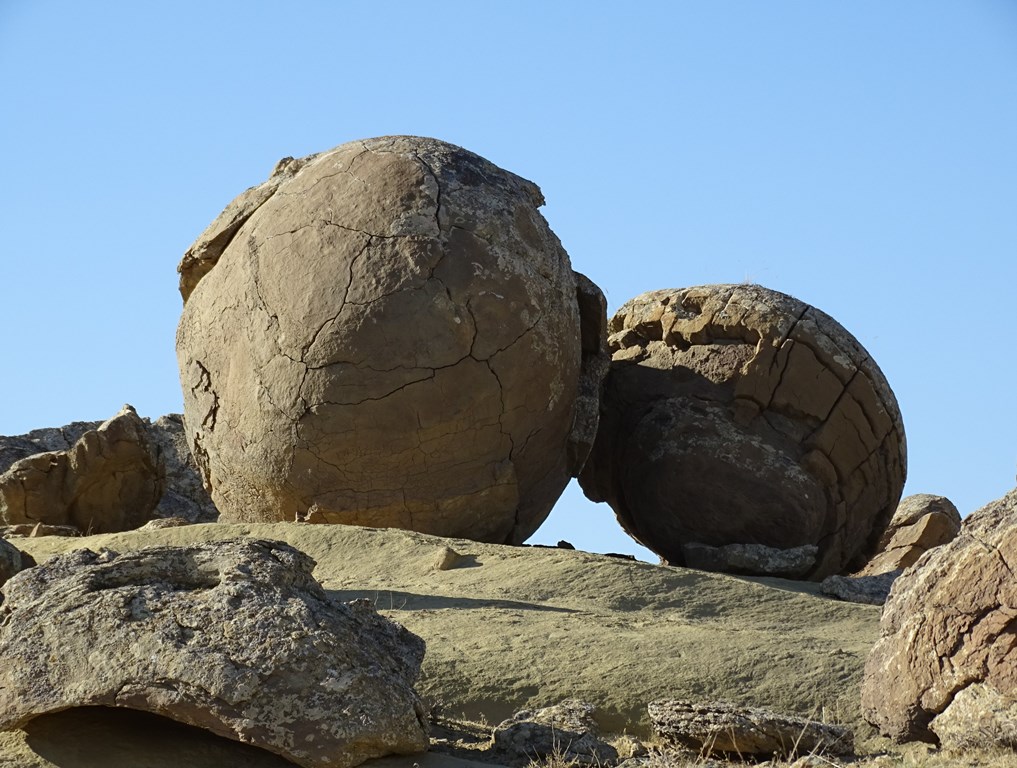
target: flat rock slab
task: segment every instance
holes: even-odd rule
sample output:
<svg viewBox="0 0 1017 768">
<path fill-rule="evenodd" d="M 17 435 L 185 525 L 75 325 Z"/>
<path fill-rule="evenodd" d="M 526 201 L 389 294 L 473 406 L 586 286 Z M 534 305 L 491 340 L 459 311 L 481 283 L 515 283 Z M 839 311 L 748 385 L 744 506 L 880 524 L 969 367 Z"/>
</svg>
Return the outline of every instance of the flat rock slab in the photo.
<svg viewBox="0 0 1017 768">
<path fill-rule="evenodd" d="M 820 752 L 843 755 L 853 753 L 853 732 L 847 728 L 774 712 L 766 709 L 740 707 L 725 703 L 698 704 L 682 700 L 664 700 L 651 703 L 648 709 L 656 733 L 664 742 L 676 747 L 694 748 L 704 754 L 718 753 L 760 756 L 776 755 L 785 757 Z"/>
<path fill-rule="evenodd" d="M 593 703 L 602 732 L 650 735 L 647 702 L 670 697 L 725 700 L 807 716 L 823 707 L 839 712 L 846 723 L 859 726 L 858 693 L 862 667 L 878 631 L 879 608 L 818 597 L 818 584 L 770 579 L 756 579 L 633 562 L 576 551 L 494 545 L 393 530 L 280 523 L 251 525 L 213 524 L 70 539 L 48 538 L 18 540 L 18 545 L 39 560 L 72 547 L 109 547 L 122 552 L 150 545 L 185 545 L 240 536 L 285 540 L 317 560 L 315 575 L 334 599 L 368 598 L 384 613 L 427 641 L 427 653 L 416 689 L 428 702 L 442 704 L 445 714 L 500 723 L 518 711 L 572 698 Z M 436 560 L 448 547 L 459 555 L 452 568 L 436 570 Z"/>
<path fill-rule="evenodd" d="M 0 730 L 22 727 L 38 716 L 77 707 L 119 707 L 150 712 L 273 752 L 303 767 L 350 768 L 370 758 L 393 753 L 410 754 L 428 748 L 427 724 L 413 687 L 423 655 L 424 642 L 400 626 L 380 616 L 364 601 L 346 604 L 331 600 L 312 576 L 313 559 L 283 542 L 254 539 L 231 539 L 196 545 L 151 547 L 121 554 L 109 549 L 76 549 L 16 575 L 4 586 L 0 638 Z"/>
</svg>

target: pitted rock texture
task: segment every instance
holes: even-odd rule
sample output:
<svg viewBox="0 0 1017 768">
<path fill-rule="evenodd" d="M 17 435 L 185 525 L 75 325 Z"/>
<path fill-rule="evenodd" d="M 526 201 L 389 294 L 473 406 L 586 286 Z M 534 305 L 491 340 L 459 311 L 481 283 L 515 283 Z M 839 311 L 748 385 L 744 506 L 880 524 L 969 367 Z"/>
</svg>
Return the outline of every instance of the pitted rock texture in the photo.
<svg viewBox="0 0 1017 768">
<path fill-rule="evenodd" d="M 867 659 L 861 693 L 862 715 L 885 735 L 899 741 L 941 741 L 949 746 L 958 731 L 954 724 L 983 720 L 983 746 L 991 746 L 990 733 L 1003 734 L 997 745 L 1015 749 L 1013 715 L 1017 710 L 1017 490 L 969 515 L 955 540 L 929 551 L 896 580 L 881 615 L 880 636 Z"/>
<path fill-rule="evenodd" d="M 806 577 L 814 580 L 860 567 L 868 558 L 898 503 L 905 479 L 906 459 L 904 431 L 896 400 L 882 373 L 856 339 L 825 313 L 787 295 L 755 285 L 712 285 L 646 293 L 624 304 L 610 321 L 609 345 L 614 355 L 605 386 L 600 431 L 579 481 L 589 499 L 609 502 L 627 533 L 674 565 L 684 565 L 683 545 L 694 542 L 720 547 L 731 544 L 759 544 L 784 550 L 814 544 L 819 552 Z"/>
<path fill-rule="evenodd" d="M 927 494 L 916 494 L 902 499 L 890 523 L 880 539 L 876 553 L 857 575 L 864 576 L 875 575 L 911 566 L 928 550 L 951 541 L 959 532 L 961 524 L 960 514 L 954 504 L 946 497 Z"/>
<path fill-rule="evenodd" d="M 843 755 L 853 753 L 854 737 L 850 728 L 779 713 L 760 708 L 740 707 L 725 702 L 695 703 L 684 700 L 663 700 L 649 703 L 648 710 L 655 734 L 667 745 L 698 750 L 703 756 L 717 753 L 746 756 L 770 756 L 776 754 L 786 758 L 816 752 Z"/>
<path fill-rule="evenodd" d="M 544 202 L 538 187 L 463 149 L 433 139 L 389 137 L 351 143 L 309 158 L 282 161 L 268 182 L 243 194 L 203 233 L 181 261 L 181 289 L 185 304 L 176 339 L 189 441 L 224 521 L 294 520 L 393 527 L 493 542 L 521 543 L 540 525 L 566 484 L 584 462 L 596 431 L 597 395 L 605 367 L 605 304 L 597 287 L 571 270 L 568 256 L 537 209 Z"/>
<path fill-rule="evenodd" d="M 151 712 L 274 752 L 301 766 L 345 768 L 388 753 L 409 754 L 426 750 L 429 738 L 420 702 L 412 688 L 423 657 L 425 643 L 402 627 L 378 615 L 367 601 L 333 602 L 311 575 L 315 561 L 285 543 L 254 539 L 232 539 L 199 546 L 153 547 L 119 555 L 112 551 L 75 550 L 14 576 L 4 587 L 0 618 L 0 729 L 17 728 L 41 714 L 82 706 L 122 707 Z"/>
<path fill-rule="evenodd" d="M 85 431 L 70 449 L 35 454 L 14 462 L 0 477 L 0 519 L 7 525 L 42 523 L 48 525 L 72 525 L 83 531 L 100 533 L 126 530 L 140 526 L 149 519 L 163 493 L 164 477 L 149 443 L 144 424 L 131 406 L 125 406 L 119 413 L 93 430 Z"/>
<path fill-rule="evenodd" d="M 708 571 L 753 575 L 763 575 L 790 578 L 799 578 L 809 571 L 815 563 L 817 548 L 814 544 L 787 549 L 780 549 L 757 544 L 734 544 L 716 547 L 694 542 L 682 546 L 686 566 Z"/>
<path fill-rule="evenodd" d="M 4 539 L 0 539 L 0 587 L 13 576 L 24 569 L 35 565 L 34 559 Z"/>
<path fill-rule="evenodd" d="M 148 447 L 147 453 L 139 449 L 136 454 L 138 465 L 134 471 L 144 473 L 148 464 L 154 464 L 165 488 L 158 503 L 147 519 L 180 517 L 192 522 L 214 522 L 219 515 L 205 489 L 188 447 L 181 414 L 167 414 L 152 422 L 146 418 L 139 419 L 143 427 L 136 430 L 139 436 L 143 434 Z M 99 421 L 79 422 L 56 428 L 42 428 L 18 436 L 0 436 L 0 473 L 7 471 L 15 462 L 41 453 L 70 451 L 85 434 L 95 432 L 104 424 Z M 35 533 L 42 535 L 54 526 L 41 525 Z M 67 535 L 53 530 L 51 535 Z M 128 405 L 124 409 L 134 410 Z M 23 533 L 28 536 L 29 528 Z"/>
<path fill-rule="evenodd" d="M 555 705 L 517 712 L 512 718 L 504 721 L 493 729 L 493 741 L 495 748 L 506 754 L 509 759 L 518 758 L 530 763 L 560 755 L 568 763 L 602 766 L 616 763 L 620 754 L 615 748 L 600 739 L 599 729 L 594 717 L 595 706 L 571 698 Z"/>
</svg>

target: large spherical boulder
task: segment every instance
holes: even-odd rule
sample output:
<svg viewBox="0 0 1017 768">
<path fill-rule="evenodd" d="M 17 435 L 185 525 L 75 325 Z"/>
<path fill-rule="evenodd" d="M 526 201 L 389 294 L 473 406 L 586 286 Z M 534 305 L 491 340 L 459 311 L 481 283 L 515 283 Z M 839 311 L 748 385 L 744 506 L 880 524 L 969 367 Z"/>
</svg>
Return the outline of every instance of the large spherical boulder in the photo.
<svg viewBox="0 0 1017 768">
<path fill-rule="evenodd" d="M 867 659 L 861 693 L 862 715 L 885 735 L 899 741 L 922 740 L 960 748 L 973 746 L 1017 749 L 1017 490 L 971 514 L 962 524 L 958 537 L 927 552 L 895 581 L 881 617 L 880 636 Z"/>
<path fill-rule="evenodd" d="M 588 498 L 609 502 L 626 532 L 673 564 L 687 564 L 686 547 L 754 544 L 782 550 L 816 546 L 815 562 L 801 571 L 815 580 L 863 565 L 897 506 L 905 479 L 905 439 L 897 402 L 882 373 L 859 343 L 830 316 L 792 297 L 755 285 L 711 285 L 643 294 L 623 305 L 611 320 L 609 344 L 614 355 L 605 388 L 600 431 L 580 481 Z"/>
<path fill-rule="evenodd" d="M 606 361 L 602 341 L 606 316 L 602 295 L 592 283 L 572 271 L 567 254 L 537 209 L 544 202 L 538 187 L 465 150 L 430 138 L 390 137 L 351 143 L 301 160 L 282 160 L 268 181 L 235 199 L 184 256 L 179 269 L 185 305 L 176 336 L 188 438 L 223 521 L 300 520 L 393 527 L 495 542 L 521 542 L 536 529 L 587 455 L 596 427 L 597 392 Z"/>
</svg>

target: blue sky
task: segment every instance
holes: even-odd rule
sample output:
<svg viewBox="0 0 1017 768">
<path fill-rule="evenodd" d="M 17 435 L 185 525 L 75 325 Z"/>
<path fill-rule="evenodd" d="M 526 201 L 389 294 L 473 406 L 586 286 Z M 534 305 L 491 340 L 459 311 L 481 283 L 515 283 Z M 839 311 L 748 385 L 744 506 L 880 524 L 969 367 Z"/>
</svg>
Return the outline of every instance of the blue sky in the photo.
<svg viewBox="0 0 1017 768">
<path fill-rule="evenodd" d="M 265 178 L 279 157 L 317 152 L 357 138 L 396 133 L 431 135 L 463 146 L 541 185 L 548 202 L 543 212 L 579 269 L 603 287 L 611 310 L 646 290 L 748 280 L 797 296 L 834 316 L 863 343 L 884 371 L 901 404 L 909 446 L 909 492 L 943 493 L 967 513 L 1013 488 L 1017 462 L 1013 294 L 1017 283 L 1017 4 L 1007 0 L 874 0 L 602 3 L 496 2 L 78 2 L 0 0 L 0 136 L 6 181 L 0 188 L 0 275 L 4 354 L 0 375 L 0 435 L 112 415 L 126 401 L 151 418 L 182 407 L 172 340 L 181 305 L 174 270 L 184 249 L 235 195 Z M 605 505 L 592 505 L 571 487 L 533 541 L 564 539 L 595 551 L 636 551 Z"/>
</svg>

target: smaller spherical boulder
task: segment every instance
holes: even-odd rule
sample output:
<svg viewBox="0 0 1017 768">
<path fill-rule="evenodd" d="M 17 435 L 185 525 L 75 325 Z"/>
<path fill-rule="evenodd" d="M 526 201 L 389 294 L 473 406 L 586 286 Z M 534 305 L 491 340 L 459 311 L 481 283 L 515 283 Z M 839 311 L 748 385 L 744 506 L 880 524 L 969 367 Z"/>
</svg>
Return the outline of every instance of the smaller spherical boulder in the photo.
<svg viewBox="0 0 1017 768">
<path fill-rule="evenodd" d="M 685 565 L 688 545 L 724 546 L 757 544 L 784 551 L 814 545 L 817 556 L 804 575 L 814 580 L 862 566 L 877 543 L 899 500 L 905 479 L 906 456 L 904 431 L 896 399 L 880 369 L 853 336 L 828 315 L 792 297 L 755 285 L 709 285 L 646 293 L 624 304 L 609 322 L 609 344 L 613 357 L 605 388 L 600 431 L 579 481 L 589 499 L 609 502 L 627 533 L 674 565 Z"/>
</svg>

